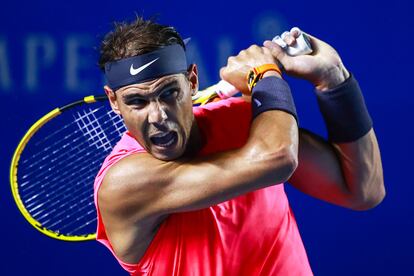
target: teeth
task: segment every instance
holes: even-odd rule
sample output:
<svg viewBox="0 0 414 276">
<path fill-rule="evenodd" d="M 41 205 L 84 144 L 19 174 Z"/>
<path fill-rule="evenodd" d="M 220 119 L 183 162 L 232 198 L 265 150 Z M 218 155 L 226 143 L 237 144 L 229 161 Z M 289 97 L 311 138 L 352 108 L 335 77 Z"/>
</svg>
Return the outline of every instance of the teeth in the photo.
<svg viewBox="0 0 414 276">
<path fill-rule="evenodd" d="M 165 137 L 165 136 L 169 134 L 170 133 L 162 133 L 154 135 L 151 137 L 160 138 Z"/>
<path fill-rule="evenodd" d="M 168 146 L 172 145 L 172 144 L 174 141 L 174 139 L 171 139 L 168 143 L 163 146 Z"/>
<path fill-rule="evenodd" d="M 171 146 L 171 145 L 175 143 L 176 139 L 176 133 L 175 135 L 173 131 L 172 131 L 165 133 L 166 132 L 156 134 L 150 137 L 151 141 L 151 142 L 158 146 L 165 147 Z"/>
</svg>

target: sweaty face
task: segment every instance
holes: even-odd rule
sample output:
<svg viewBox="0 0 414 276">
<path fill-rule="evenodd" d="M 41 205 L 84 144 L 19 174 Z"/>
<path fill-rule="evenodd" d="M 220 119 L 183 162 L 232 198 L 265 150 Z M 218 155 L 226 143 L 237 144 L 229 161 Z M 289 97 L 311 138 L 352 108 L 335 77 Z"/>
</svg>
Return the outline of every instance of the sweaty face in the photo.
<svg viewBox="0 0 414 276">
<path fill-rule="evenodd" d="M 190 83 L 183 74 L 176 74 L 167 76 L 148 82 L 126 86 L 116 91 L 116 101 L 120 112 L 129 131 L 146 150 L 156 158 L 163 160 L 172 160 L 182 156 L 186 148 L 190 134 L 194 117 L 192 112 L 191 89 Z"/>
</svg>

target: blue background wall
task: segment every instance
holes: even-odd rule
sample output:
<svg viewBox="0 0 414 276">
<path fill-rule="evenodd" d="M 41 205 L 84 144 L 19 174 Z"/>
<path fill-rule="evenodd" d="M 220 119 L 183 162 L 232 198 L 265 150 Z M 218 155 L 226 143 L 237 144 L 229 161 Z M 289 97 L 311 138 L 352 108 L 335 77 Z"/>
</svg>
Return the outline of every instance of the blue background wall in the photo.
<svg viewBox="0 0 414 276">
<path fill-rule="evenodd" d="M 413 66 L 411 38 L 412 15 L 407 1 L 282 1 L 255 1 L 251 2 L 211 0 L 207 2 L 191 1 L 73 1 L 5 1 L 0 6 L 0 96 L 1 100 L 0 189 L 0 275 L 123 275 L 124 273 L 107 250 L 96 242 L 68 243 L 51 239 L 39 233 L 26 222 L 15 205 L 9 188 L 8 173 L 11 157 L 19 140 L 34 121 L 48 111 L 88 94 L 101 93 L 103 78 L 96 65 L 97 54 L 93 47 L 99 46 L 99 40 L 111 27 L 111 21 L 134 18 L 134 11 L 147 17 L 158 14 L 160 22 L 176 26 L 184 37 L 192 36 L 191 55 L 199 63 L 202 88 L 217 81 L 219 67 L 225 63 L 227 56 L 284 30 L 296 26 L 328 42 L 338 50 L 345 64 L 357 77 L 363 89 L 375 126 L 382 152 L 387 196 L 381 205 L 369 212 L 354 212 L 318 201 L 289 188 L 288 192 L 315 275 L 412 275 L 414 237 L 412 195 L 414 191 L 411 179 L 411 142 L 414 138 L 411 129 L 411 121 L 413 117 L 412 70 Z M 289 79 L 293 88 L 302 125 L 321 134 L 325 132 L 310 85 L 302 81 Z"/>
</svg>

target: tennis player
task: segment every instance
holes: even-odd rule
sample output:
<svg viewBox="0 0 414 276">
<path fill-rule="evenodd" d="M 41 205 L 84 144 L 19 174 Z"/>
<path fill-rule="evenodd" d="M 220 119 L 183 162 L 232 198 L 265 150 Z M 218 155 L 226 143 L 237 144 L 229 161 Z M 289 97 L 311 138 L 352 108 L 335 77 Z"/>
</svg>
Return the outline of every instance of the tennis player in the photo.
<svg viewBox="0 0 414 276">
<path fill-rule="evenodd" d="M 288 56 L 280 46 L 267 40 L 263 46 L 254 45 L 229 58 L 227 66 L 221 69 L 221 77 L 239 89 L 246 97 L 232 98 L 193 108 L 191 97 L 198 89 L 197 65 L 187 64 L 184 42 L 174 28 L 137 18 L 133 23 L 118 23 L 102 42 L 100 63 L 108 82 L 104 88 L 114 111 L 122 117 L 128 130 L 104 162 L 95 182 L 95 201 L 98 213 L 97 240 L 109 248 L 125 270 L 134 275 L 309 275 L 312 273 L 296 222 L 284 190 L 285 181 L 307 194 L 334 204 L 357 210 L 369 209 L 379 204 L 385 195 L 380 154 L 372 124 L 356 79 L 344 66 L 338 54 L 332 47 L 313 36 L 309 36 L 314 53 L 306 56 Z M 328 140 L 298 128 L 296 110 L 290 89 L 278 64 L 282 65 L 285 73 L 310 81 L 314 85 L 320 109 L 328 131 Z M 296 28 L 284 35 L 285 43 L 293 46 L 301 31 Z"/>
</svg>

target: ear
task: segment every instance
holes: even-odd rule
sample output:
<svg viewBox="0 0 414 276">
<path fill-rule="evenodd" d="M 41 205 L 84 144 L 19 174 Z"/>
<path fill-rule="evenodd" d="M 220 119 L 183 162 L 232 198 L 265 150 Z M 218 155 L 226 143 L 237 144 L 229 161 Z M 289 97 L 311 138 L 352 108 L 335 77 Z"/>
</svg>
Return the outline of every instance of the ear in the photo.
<svg viewBox="0 0 414 276">
<path fill-rule="evenodd" d="M 105 85 L 104 88 L 104 90 L 107 96 L 112 109 L 116 114 L 121 115 L 121 113 L 119 109 L 119 106 L 117 101 L 117 97 L 115 93 L 109 86 Z"/>
<path fill-rule="evenodd" d="M 198 70 L 196 64 L 191 64 L 188 68 L 188 77 L 193 94 L 195 94 L 198 90 L 199 85 L 198 80 Z"/>
</svg>

